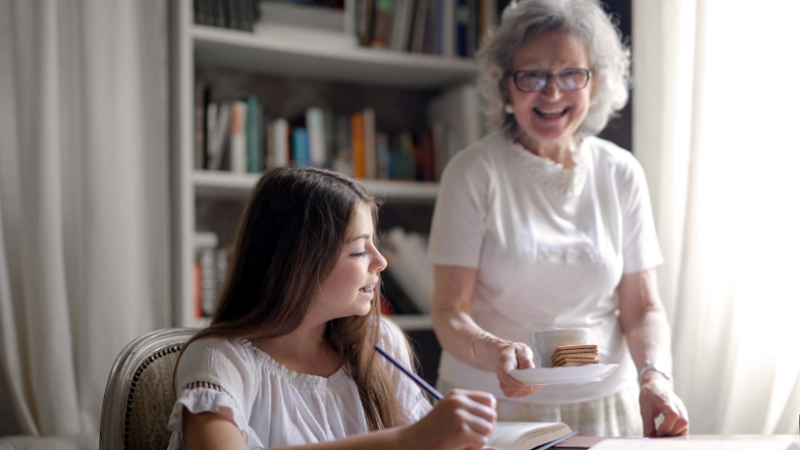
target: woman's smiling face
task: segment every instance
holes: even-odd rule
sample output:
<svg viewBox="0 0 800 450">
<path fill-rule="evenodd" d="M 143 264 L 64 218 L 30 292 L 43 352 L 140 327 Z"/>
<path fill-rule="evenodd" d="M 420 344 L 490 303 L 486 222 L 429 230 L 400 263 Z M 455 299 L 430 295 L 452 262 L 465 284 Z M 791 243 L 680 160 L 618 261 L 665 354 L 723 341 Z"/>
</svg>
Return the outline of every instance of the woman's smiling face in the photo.
<svg viewBox="0 0 800 450">
<path fill-rule="evenodd" d="M 555 79 L 551 77 L 544 88 L 537 92 L 521 92 L 516 87 L 512 77 L 507 77 L 507 88 L 516 120 L 522 133 L 521 142 L 532 150 L 544 145 L 569 146 L 576 131 L 588 113 L 594 82 L 593 78 L 589 78 L 589 84 L 583 89 L 565 91 L 559 88 Z M 581 39 L 565 31 L 538 31 L 530 33 L 513 54 L 512 59 L 512 73 L 522 70 L 535 70 L 555 74 L 563 70 L 575 68 L 590 69 L 587 50 Z"/>
</svg>

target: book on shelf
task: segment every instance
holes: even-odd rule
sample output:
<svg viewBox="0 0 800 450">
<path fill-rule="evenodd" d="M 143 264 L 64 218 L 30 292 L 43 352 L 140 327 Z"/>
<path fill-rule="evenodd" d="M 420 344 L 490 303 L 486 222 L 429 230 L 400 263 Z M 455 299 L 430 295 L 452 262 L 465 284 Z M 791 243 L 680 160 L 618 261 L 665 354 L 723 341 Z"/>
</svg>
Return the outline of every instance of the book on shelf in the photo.
<svg viewBox="0 0 800 450">
<path fill-rule="evenodd" d="M 391 29 L 390 48 L 397 51 L 408 51 L 409 47 L 413 21 L 414 7 L 416 3 L 415 0 L 395 0 L 394 14 Z"/>
<path fill-rule="evenodd" d="M 292 164 L 297 167 L 305 167 L 310 165 L 309 154 L 309 138 L 307 129 L 304 127 L 293 127 L 292 132 Z"/>
<path fill-rule="evenodd" d="M 227 248 L 220 247 L 217 236 L 214 232 L 196 231 L 194 235 L 195 255 L 194 275 L 195 279 L 194 306 L 194 312 L 195 318 L 209 317 L 213 314 L 218 299 L 227 276 L 229 260 L 229 252 Z"/>
<path fill-rule="evenodd" d="M 247 159 L 247 173 L 259 173 L 264 166 L 263 157 L 265 153 L 262 135 L 264 131 L 262 121 L 263 111 L 258 97 L 254 95 L 248 95 L 246 101 L 246 124 L 245 129 L 246 133 Z"/>
<path fill-rule="evenodd" d="M 216 301 L 218 286 L 218 277 L 216 269 L 216 253 L 218 245 L 218 239 L 216 233 L 206 232 L 195 232 L 194 241 L 196 255 L 195 268 L 195 317 L 199 318 L 210 314 L 214 307 Z"/>
<path fill-rule="evenodd" d="M 281 166 L 310 166 L 327 168 L 364 179 L 421 181 L 432 182 L 438 181 L 442 168 L 454 151 L 452 146 L 471 139 L 453 138 L 454 129 L 464 133 L 472 126 L 464 120 L 470 116 L 458 109 L 475 105 L 464 99 L 463 89 L 444 97 L 437 97 L 430 103 L 427 113 L 434 121 L 429 127 L 392 133 L 377 129 L 376 111 L 370 106 L 345 115 L 319 106 L 311 106 L 290 118 L 276 116 L 256 95 L 251 94 L 236 98 L 216 98 L 213 86 L 209 85 L 196 93 L 196 102 L 205 104 L 203 110 L 195 110 L 195 168 L 201 170 L 226 171 L 239 174 L 255 173 Z"/>
<path fill-rule="evenodd" d="M 243 174 L 247 172 L 248 163 L 247 138 L 245 129 L 248 106 L 244 101 L 237 101 L 232 103 L 232 113 L 230 131 L 230 172 Z"/>
<path fill-rule="evenodd" d="M 376 179 L 377 165 L 375 142 L 376 137 L 375 120 L 375 111 L 371 108 L 365 108 L 362 113 L 363 121 L 364 169 L 365 178 Z"/>
<path fill-rule="evenodd" d="M 361 178 L 366 178 L 365 151 L 364 120 L 363 112 L 356 112 L 351 115 L 351 132 L 350 136 L 352 160 L 353 172 L 354 176 Z"/>
<path fill-rule="evenodd" d="M 322 108 L 316 107 L 311 107 L 306 109 L 305 116 L 306 125 L 308 132 L 308 138 L 309 160 L 310 165 L 317 167 L 324 167 L 327 160 L 327 151 L 326 146 L 327 142 L 325 124 L 325 114 Z"/>
<path fill-rule="evenodd" d="M 391 261 L 388 265 L 386 271 L 398 284 L 406 295 L 413 303 L 418 311 L 425 313 L 430 313 L 433 296 L 434 285 L 433 268 L 426 258 L 427 248 L 427 239 L 418 233 L 408 232 L 399 227 L 395 227 L 385 234 L 383 242 L 389 254 L 391 254 Z"/>
<path fill-rule="evenodd" d="M 258 17 L 257 0 L 194 0 L 194 20 L 197 24 L 248 31 L 253 31 L 254 24 Z"/>
<path fill-rule="evenodd" d="M 394 16 L 394 0 L 375 0 L 374 7 L 375 7 L 373 21 L 374 21 L 373 32 L 371 38 L 370 45 L 374 47 L 386 48 L 390 48 L 391 31 L 392 23 Z"/>
</svg>

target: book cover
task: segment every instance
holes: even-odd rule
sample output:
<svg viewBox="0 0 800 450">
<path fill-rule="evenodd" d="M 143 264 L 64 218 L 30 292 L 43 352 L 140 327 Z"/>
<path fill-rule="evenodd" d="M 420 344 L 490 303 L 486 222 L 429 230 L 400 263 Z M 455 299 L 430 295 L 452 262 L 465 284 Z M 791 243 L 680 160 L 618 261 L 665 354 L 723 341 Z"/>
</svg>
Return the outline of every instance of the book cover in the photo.
<svg viewBox="0 0 800 450">
<path fill-rule="evenodd" d="M 433 139 L 433 181 L 439 181 L 444 168 L 450 157 L 449 140 L 449 133 L 443 122 L 436 122 L 431 127 Z"/>
<path fill-rule="evenodd" d="M 377 162 L 376 179 L 389 180 L 389 166 L 390 162 L 389 139 L 387 133 L 376 133 L 376 160 Z"/>
<path fill-rule="evenodd" d="M 354 177 L 363 178 L 366 176 L 365 160 L 364 123 L 363 113 L 359 112 L 351 114 L 351 131 L 350 135 L 353 171 Z"/>
<path fill-rule="evenodd" d="M 424 40 L 427 20 L 428 3 L 432 0 L 416 0 L 416 8 L 413 21 L 412 29 L 412 33 L 410 45 L 410 51 L 417 53 L 423 53 L 424 49 Z"/>
<path fill-rule="evenodd" d="M 326 108 L 323 110 L 324 114 L 325 145 L 324 166 L 328 168 L 332 167 L 332 166 L 337 154 L 336 118 L 332 110 Z"/>
<path fill-rule="evenodd" d="M 419 146 L 415 150 L 415 164 L 417 171 L 417 179 L 420 181 L 431 182 L 435 181 L 435 162 L 434 147 L 433 132 L 430 128 L 422 131 L 420 134 Z"/>
<path fill-rule="evenodd" d="M 415 0 L 396 0 L 394 18 L 392 25 L 392 33 L 390 45 L 393 50 L 401 51 L 405 51 L 409 50 L 409 44 L 411 35 L 415 2 Z"/>
<path fill-rule="evenodd" d="M 225 102 L 218 104 L 215 102 L 210 102 L 206 110 L 207 124 L 207 143 L 208 153 L 207 157 L 208 163 L 207 168 L 210 170 L 221 170 L 223 163 L 225 141 L 228 134 L 231 118 L 231 103 Z"/>
<path fill-rule="evenodd" d="M 309 158 L 309 164 L 315 167 L 324 167 L 326 162 L 326 135 L 324 113 L 322 108 L 316 107 L 306 108 L 305 117 L 308 136 Z"/>
<path fill-rule="evenodd" d="M 389 48 L 390 44 L 391 30 L 393 15 L 393 0 L 375 0 L 374 30 L 370 44 L 374 47 L 385 48 Z"/>
<path fill-rule="evenodd" d="M 309 156 L 309 147 L 308 132 L 305 127 L 297 127 L 292 130 L 292 166 L 297 167 L 305 167 L 310 165 Z"/>
<path fill-rule="evenodd" d="M 364 161 L 364 173 L 366 178 L 371 179 L 375 179 L 376 177 L 377 166 L 376 149 L 376 136 L 375 113 L 372 108 L 367 108 L 363 111 Z"/>
<path fill-rule="evenodd" d="M 456 55 L 460 57 L 467 57 L 471 56 L 468 52 L 468 47 L 469 15 L 469 9 L 468 0 L 457 0 L 455 10 L 455 39 Z"/>
<path fill-rule="evenodd" d="M 456 55 L 456 34 L 455 30 L 456 24 L 456 0 L 442 0 L 442 7 L 441 30 L 442 35 L 441 42 L 441 55 L 448 57 L 452 57 Z"/>
<path fill-rule="evenodd" d="M 351 176 L 354 174 L 351 147 L 351 120 L 349 116 L 345 115 L 337 115 L 335 119 L 336 124 L 335 145 L 336 154 L 332 164 L 332 168 L 337 171 Z"/>
<path fill-rule="evenodd" d="M 544 450 L 575 434 L 566 424 L 559 422 L 497 422 L 492 434 L 489 438 L 488 446 L 492 447 L 498 450 Z"/>
<path fill-rule="evenodd" d="M 230 143 L 230 168 L 233 173 L 247 173 L 247 141 L 245 131 L 245 124 L 247 112 L 247 104 L 243 101 L 235 101 L 233 105 L 231 124 Z"/>
<path fill-rule="evenodd" d="M 262 165 L 261 157 L 262 153 L 260 145 L 261 144 L 260 127 L 260 114 L 261 106 L 258 97 L 254 95 L 249 95 L 246 100 L 247 109 L 246 122 L 247 167 L 247 172 L 252 173 L 259 173 L 261 169 Z"/>
<path fill-rule="evenodd" d="M 289 166 L 289 156 L 290 152 L 289 137 L 289 127 L 287 119 L 278 118 L 273 123 L 273 131 L 271 134 L 273 138 L 273 144 L 274 148 L 273 161 L 274 167 L 282 167 Z"/>
<path fill-rule="evenodd" d="M 448 132 L 448 149 L 444 163 L 458 151 L 480 139 L 482 133 L 480 120 L 477 114 L 470 113 L 478 109 L 478 97 L 477 88 L 472 84 L 464 84 L 444 91 L 427 104 L 427 114 L 431 124 L 442 123 Z"/>
</svg>

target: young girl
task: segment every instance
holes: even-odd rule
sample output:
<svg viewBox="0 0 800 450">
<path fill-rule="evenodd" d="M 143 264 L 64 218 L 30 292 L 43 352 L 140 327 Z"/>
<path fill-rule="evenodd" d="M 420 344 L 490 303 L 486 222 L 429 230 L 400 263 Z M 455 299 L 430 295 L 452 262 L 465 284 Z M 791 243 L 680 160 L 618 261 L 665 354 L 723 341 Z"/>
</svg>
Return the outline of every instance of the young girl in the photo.
<svg viewBox="0 0 800 450">
<path fill-rule="evenodd" d="M 411 363 L 409 347 L 402 332 L 379 314 L 379 273 L 387 266 L 375 243 L 376 202 L 359 183 L 337 173 L 311 168 L 279 168 L 266 173 L 259 182 L 242 219 L 231 269 L 211 325 L 197 333 L 183 350 L 175 377 L 179 396 L 168 423 L 172 434 L 169 449 L 245 449 L 296 446 L 318 449 L 480 448 L 493 429 L 495 400 L 490 394 L 455 389 L 432 408 L 416 384 L 374 351 L 376 343 L 408 367 Z"/>
</svg>

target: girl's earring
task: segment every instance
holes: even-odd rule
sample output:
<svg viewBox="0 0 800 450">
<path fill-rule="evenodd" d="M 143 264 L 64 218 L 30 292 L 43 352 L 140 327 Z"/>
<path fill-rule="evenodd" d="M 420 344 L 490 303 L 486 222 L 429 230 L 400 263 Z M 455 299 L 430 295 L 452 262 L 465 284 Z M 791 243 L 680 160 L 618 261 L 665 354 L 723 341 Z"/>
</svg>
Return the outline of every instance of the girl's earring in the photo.
<svg viewBox="0 0 800 450">
<path fill-rule="evenodd" d="M 508 114 L 513 114 L 514 112 L 514 110 L 513 105 L 507 103 L 504 107 L 504 111 Z"/>
</svg>

